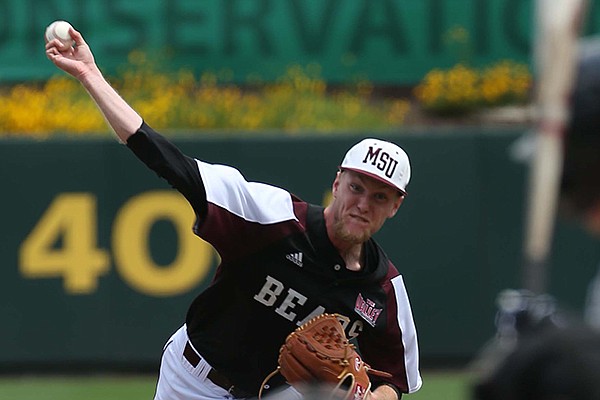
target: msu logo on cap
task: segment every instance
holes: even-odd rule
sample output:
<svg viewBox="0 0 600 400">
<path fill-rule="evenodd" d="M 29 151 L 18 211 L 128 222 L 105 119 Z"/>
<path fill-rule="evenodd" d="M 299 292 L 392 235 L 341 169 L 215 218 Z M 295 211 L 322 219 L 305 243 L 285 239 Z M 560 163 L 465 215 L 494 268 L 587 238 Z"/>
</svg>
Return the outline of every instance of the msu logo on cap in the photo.
<svg viewBox="0 0 600 400">
<path fill-rule="evenodd" d="M 391 156 L 380 147 L 375 149 L 371 146 L 368 147 L 367 153 L 362 161 L 364 163 L 370 163 L 382 172 L 387 178 L 391 179 L 398 164 L 398 161 Z"/>
<path fill-rule="evenodd" d="M 410 165 L 408 157 L 404 150 L 395 144 L 387 141 L 369 138 L 362 141 L 353 146 L 346 154 L 340 166 L 342 168 L 365 174 L 371 177 L 394 187 L 404 193 L 406 193 L 406 187 L 410 179 Z"/>
</svg>

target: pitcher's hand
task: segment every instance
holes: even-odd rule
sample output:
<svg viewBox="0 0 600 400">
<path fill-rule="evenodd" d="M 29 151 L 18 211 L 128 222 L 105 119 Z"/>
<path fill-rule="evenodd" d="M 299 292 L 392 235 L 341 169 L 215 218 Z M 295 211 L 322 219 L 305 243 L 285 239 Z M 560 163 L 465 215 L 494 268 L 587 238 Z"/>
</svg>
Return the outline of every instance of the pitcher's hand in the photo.
<svg viewBox="0 0 600 400">
<path fill-rule="evenodd" d="M 94 57 L 88 45 L 84 40 L 81 34 L 71 27 L 69 33 L 75 42 L 75 46 L 65 49 L 67 50 L 60 51 L 61 44 L 56 38 L 46 43 L 46 56 L 51 61 L 59 68 L 81 81 L 89 74 L 100 73 L 95 63 Z"/>
</svg>

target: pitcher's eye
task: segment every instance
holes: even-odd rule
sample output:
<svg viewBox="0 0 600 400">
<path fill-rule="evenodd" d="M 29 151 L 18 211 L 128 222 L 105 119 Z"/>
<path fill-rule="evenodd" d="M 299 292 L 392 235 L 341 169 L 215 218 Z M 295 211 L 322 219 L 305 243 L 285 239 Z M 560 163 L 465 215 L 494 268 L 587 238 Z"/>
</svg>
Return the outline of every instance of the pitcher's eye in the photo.
<svg viewBox="0 0 600 400">
<path fill-rule="evenodd" d="M 381 202 L 384 202 L 388 200 L 388 196 L 384 193 L 378 193 L 374 195 L 376 199 L 377 200 Z"/>
<path fill-rule="evenodd" d="M 357 192 L 357 193 L 361 191 L 361 187 L 358 185 L 354 183 L 350 183 L 349 186 L 352 192 Z"/>
</svg>

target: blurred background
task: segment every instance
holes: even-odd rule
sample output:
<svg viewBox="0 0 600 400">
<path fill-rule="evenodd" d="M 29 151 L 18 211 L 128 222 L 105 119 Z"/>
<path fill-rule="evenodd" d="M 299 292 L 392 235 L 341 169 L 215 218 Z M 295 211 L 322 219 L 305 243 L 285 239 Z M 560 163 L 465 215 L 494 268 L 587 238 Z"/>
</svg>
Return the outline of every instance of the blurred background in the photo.
<svg viewBox="0 0 600 400">
<path fill-rule="evenodd" d="M 60 18 L 68 21 L 83 34 L 104 74 L 149 123 L 171 138 L 185 153 L 212 162 L 236 165 L 249 180 L 265 181 L 285 188 L 313 203 L 326 203 L 335 171 L 346 149 L 361 137 L 376 136 L 395 141 L 410 154 L 413 172 L 407 198 L 397 216 L 376 236 L 405 278 L 417 327 L 425 383 L 422 391 L 408 398 L 429 395 L 428 380 L 446 385 L 439 393 L 466 395 L 465 370 L 494 332 L 495 298 L 503 288 L 520 288 L 526 166 L 519 158 L 515 141 L 531 129 L 534 70 L 532 63 L 533 1 L 529 0 L 243 0 L 143 0 L 0 0 L 0 177 L 3 182 L 0 201 L 0 398 L 41 398 L 91 398 L 96 385 L 102 398 L 151 398 L 163 343 L 183 322 L 188 304 L 209 282 L 218 261 L 214 251 L 190 232 L 193 217 L 187 203 L 118 144 L 84 90 L 45 59 L 43 34 L 47 25 Z M 597 243 L 572 223 L 558 220 L 548 291 L 574 315 L 582 312 L 587 284 L 594 274 L 600 253 Z M 600 11 L 592 2 L 584 34 L 600 31 Z M 68 386 L 77 375 L 83 388 L 54 392 L 42 385 Z M 89 377 L 111 375 L 113 387 Z"/>
</svg>

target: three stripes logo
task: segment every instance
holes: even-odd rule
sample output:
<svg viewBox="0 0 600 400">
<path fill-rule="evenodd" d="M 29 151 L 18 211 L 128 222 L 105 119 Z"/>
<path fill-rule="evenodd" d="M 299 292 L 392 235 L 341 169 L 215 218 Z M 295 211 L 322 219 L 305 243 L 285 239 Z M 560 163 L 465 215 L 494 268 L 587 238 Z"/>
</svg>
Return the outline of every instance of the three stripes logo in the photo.
<svg viewBox="0 0 600 400">
<path fill-rule="evenodd" d="M 287 255 L 286 254 L 286 259 L 292 262 L 298 266 L 301 267 L 303 266 L 303 253 L 301 252 L 297 252 L 299 253 L 291 253 Z"/>
</svg>

